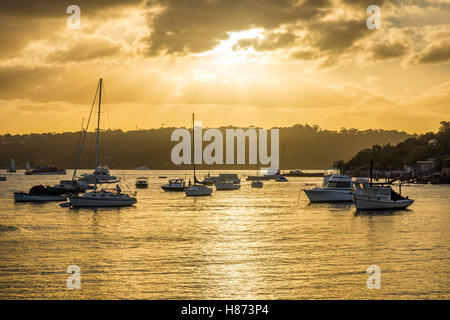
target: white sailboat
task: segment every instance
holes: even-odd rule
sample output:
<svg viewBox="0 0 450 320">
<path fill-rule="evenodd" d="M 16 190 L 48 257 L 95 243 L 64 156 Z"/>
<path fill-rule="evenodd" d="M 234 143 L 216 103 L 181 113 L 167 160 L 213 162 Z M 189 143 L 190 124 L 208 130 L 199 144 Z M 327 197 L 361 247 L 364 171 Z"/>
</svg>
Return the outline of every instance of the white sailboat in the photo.
<svg viewBox="0 0 450 320">
<path fill-rule="evenodd" d="M 194 151 L 195 149 L 195 139 L 193 138 L 192 141 L 192 153 L 193 163 L 194 183 L 186 188 L 184 189 L 186 196 L 210 196 L 213 191 L 213 189 L 206 186 L 207 185 L 199 184 L 197 178 L 196 180 L 195 163 Z M 192 114 L 192 120 L 193 136 L 195 131 L 194 124 L 194 114 Z"/>
<path fill-rule="evenodd" d="M 131 206 L 137 202 L 136 198 L 122 192 L 118 184 L 116 187 L 115 192 L 104 189 L 96 191 L 97 183 L 101 183 L 100 179 L 94 179 L 95 186 L 94 191 L 86 192 L 81 195 L 73 195 L 68 197 L 69 201 L 71 207 L 116 207 Z M 96 169 L 98 164 L 99 139 L 100 133 L 101 95 L 102 97 L 102 80 L 101 78 L 97 89 L 99 92 L 98 117 L 96 147 L 96 156 L 95 163 Z M 79 160 L 79 158 L 77 160 L 77 165 L 74 174 L 75 175 Z M 86 129 L 83 141 L 86 135 L 87 129 Z M 81 154 L 81 148 L 79 155 Z"/>
<path fill-rule="evenodd" d="M 15 160 L 13 159 L 11 159 L 10 167 L 7 170 L 7 172 L 14 173 L 16 172 L 15 164 Z"/>
</svg>

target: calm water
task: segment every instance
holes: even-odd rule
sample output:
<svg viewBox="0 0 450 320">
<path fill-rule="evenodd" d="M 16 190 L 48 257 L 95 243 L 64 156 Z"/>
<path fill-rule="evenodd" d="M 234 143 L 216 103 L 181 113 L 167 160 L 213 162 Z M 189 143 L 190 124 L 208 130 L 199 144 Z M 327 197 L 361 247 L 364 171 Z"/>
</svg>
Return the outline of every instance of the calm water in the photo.
<svg viewBox="0 0 450 320">
<path fill-rule="evenodd" d="M 123 175 L 134 192 L 134 178 L 144 175 L 151 177 L 149 189 L 138 191 L 136 207 L 116 209 L 67 209 L 55 204 L 13 204 L 12 192 L 18 190 L 26 190 L 39 182 L 54 184 L 64 176 L 26 177 L 21 171 L 7 176 L 9 180 L 0 183 L 0 298 L 53 299 L 273 299 L 409 299 L 450 299 L 450 209 L 450 185 L 412 185 L 403 187 L 403 193 L 416 200 L 409 210 L 380 215 L 356 214 L 353 204 L 309 204 L 304 194 L 299 198 L 299 186 L 305 182 L 321 182 L 320 178 L 290 178 L 288 183 L 266 182 L 263 189 L 251 189 L 248 181 L 243 181 L 241 190 L 216 192 L 208 198 L 186 198 L 184 193 L 165 193 L 159 187 L 167 179 L 158 179 L 158 175 L 184 176 L 185 172 L 127 171 Z M 366 285 L 368 265 L 378 265 L 381 269 L 381 290 L 369 290 Z M 81 269 L 81 290 L 67 290 L 68 265 L 78 265 Z M 250 172 L 240 171 L 241 176 Z"/>
</svg>

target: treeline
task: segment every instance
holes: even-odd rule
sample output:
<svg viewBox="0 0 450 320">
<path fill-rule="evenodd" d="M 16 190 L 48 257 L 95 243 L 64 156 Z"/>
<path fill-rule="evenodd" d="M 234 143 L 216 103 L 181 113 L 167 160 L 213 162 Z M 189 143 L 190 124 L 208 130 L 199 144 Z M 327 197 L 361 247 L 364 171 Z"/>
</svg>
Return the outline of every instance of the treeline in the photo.
<svg viewBox="0 0 450 320">
<path fill-rule="evenodd" d="M 395 144 L 413 136 L 407 133 L 394 130 L 360 130 L 343 128 L 339 131 L 324 130 L 317 126 L 303 125 L 299 124 L 291 127 L 280 127 L 280 162 L 283 170 L 295 168 L 308 169 L 318 169 L 328 167 L 337 159 L 347 160 L 358 151 L 373 145 Z M 129 131 L 113 130 L 102 131 L 100 138 L 100 163 L 106 164 L 113 169 L 130 169 L 140 166 L 146 166 L 152 169 L 182 169 L 188 166 L 175 166 L 171 161 L 171 150 L 178 143 L 171 141 L 171 134 L 176 128 L 165 127 L 157 129 Z M 8 167 L 11 157 L 15 159 L 17 168 L 24 168 L 27 161 L 33 167 L 44 165 L 55 165 L 62 168 L 74 168 L 80 139 L 80 132 L 68 132 L 64 133 L 56 133 L 13 135 L 8 134 L 0 136 L 0 167 L 4 168 Z M 88 132 L 79 167 L 84 169 L 93 168 L 95 159 L 95 132 Z M 235 165 L 234 169 L 255 168 L 248 165 Z M 230 166 L 211 165 L 211 169 L 230 168 Z M 225 129 L 234 127 L 221 127 L 225 139 Z M 205 142 L 204 147 L 209 143 Z"/>
<path fill-rule="evenodd" d="M 374 168 L 380 170 L 401 170 L 405 166 L 409 166 L 413 167 L 417 161 L 431 159 L 435 159 L 436 163 L 436 169 L 440 170 L 443 167 L 450 167 L 450 121 L 442 121 L 438 132 L 434 133 L 430 132 L 416 137 L 411 137 L 400 143 L 394 146 L 390 142 L 384 145 L 376 144 L 369 148 L 361 150 L 351 159 L 347 162 L 341 161 L 336 162 L 334 165 L 338 167 L 343 167 L 345 171 L 352 170 L 364 170 L 368 168 L 371 160 L 374 159 Z"/>
</svg>

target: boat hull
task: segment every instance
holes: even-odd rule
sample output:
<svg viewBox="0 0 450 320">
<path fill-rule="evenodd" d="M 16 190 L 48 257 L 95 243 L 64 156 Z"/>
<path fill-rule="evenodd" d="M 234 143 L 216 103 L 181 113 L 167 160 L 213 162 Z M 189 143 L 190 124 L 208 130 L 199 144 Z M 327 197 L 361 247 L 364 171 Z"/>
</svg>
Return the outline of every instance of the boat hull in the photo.
<svg viewBox="0 0 450 320">
<path fill-rule="evenodd" d="M 240 188 L 240 184 L 236 184 L 220 183 L 215 183 L 216 190 L 221 191 L 226 191 L 239 190 Z"/>
<path fill-rule="evenodd" d="M 213 190 L 212 188 L 193 188 L 189 187 L 184 190 L 187 197 L 188 196 L 195 196 L 193 197 L 202 196 L 209 196 L 212 194 Z"/>
<path fill-rule="evenodd" d="M 251 183 L 251 187 L 254 188 L 263 188 L 263 183 L 260 181 L 254 181 Z"/>
<path fill-rule="evenodd" d="M 166 192 L 182 192 L 186 189 L 182 186 L 161 186 L 162 189 Z"/>
<path fill-rule="evenodd" d="M 353 200 L 351 190 L 335 190 L 315 189 L 305 190 L 304 191 L 308 198 L 310 202 L 352 202 Z"/>
<path fill-rule="evenodd" d="M 33 195 L 21 193 L 14 193 L 14 200 L 16 203 L 25 202 L 41 202 L 60 201 L 66 201 L 66 196 L 56 195 Z"/>
<path fill-rule="evenodd" d="M 357 210 L 397 210 L 404 209 L 410 206 L 414 201 L 410 199 L 398 200 L 394 201 L 385 199 L 378 200 L 378 198 L 368 196 L 358 195 L 353 196 L 355 204 Z"/>
<path fill-rule="evenodd" d="M 92 199 L 80 197 L 69 197 L 70 205 L 73 207 L 122 207 L 131 206 L 137 202 L 136 199 L 132 198 L 126 199 L 108 199 L 104 200 L 98 199 Z"/>
</svg>

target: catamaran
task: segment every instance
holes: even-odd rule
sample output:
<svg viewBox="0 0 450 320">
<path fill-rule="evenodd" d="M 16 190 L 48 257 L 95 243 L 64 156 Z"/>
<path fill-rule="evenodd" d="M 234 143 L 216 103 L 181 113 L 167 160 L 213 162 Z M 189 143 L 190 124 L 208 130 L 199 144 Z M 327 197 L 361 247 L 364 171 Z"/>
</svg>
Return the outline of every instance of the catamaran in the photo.
<svg viewBox="0 0 450 320">
<path fill-rule="evenodd" d="M 119 185 L 116 186 L 115 191 L 111 191 L 104 189 L 97 191 L 97 184 L 106 182 L 96 178 L 94 180 L 94 191 L 84 193 L 80 195 L 72 195 L 68 197 L 69 201 L 71 207 L 118 207 L 131 206 L 137 202 L 136 198 L 121 192 Z M 98 92 L 99 101 L 98 106 L 97 138 L 96 139 L 96 152 L 95 167 L 98 168 L 100 127 L 101 102 L 103 81 L 100 79 L 94 99 L 94 102 Z M 88 122 L 80 148 L 76 167 L 74 173 L 74 177 L 78 166 L 79 160 L 89 124 L 89 119 Z M 93 103 L 91 113 L 94 107 Z"/>
<path fill-rule="evenodd" d="M 192 152 L 193 162 L 192 160 L 193 165 L 194 183 L 191 185 L 190 183 L 188 187 L 184 189 L 186 196 L 210 196 L 213 191 L 213 189 L 206 186 L 206 185 L 202 184 L 198 181 L 196 177 L 195 164 L 194 149 L 195 151 L 195 139 L 192 139 L 193 143 L 192 144 Z M 194 134 L 194 114 L 192 114 L 192 120 L 193 136 Z"/>
</svg>

